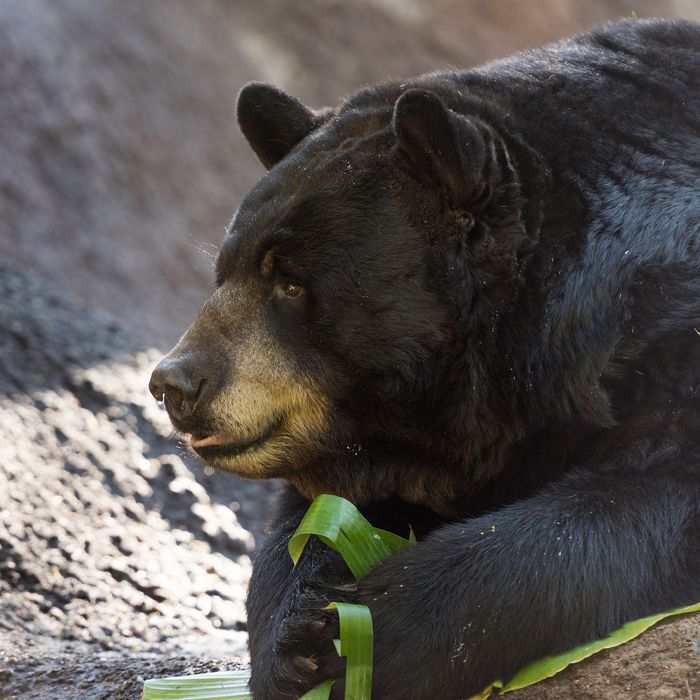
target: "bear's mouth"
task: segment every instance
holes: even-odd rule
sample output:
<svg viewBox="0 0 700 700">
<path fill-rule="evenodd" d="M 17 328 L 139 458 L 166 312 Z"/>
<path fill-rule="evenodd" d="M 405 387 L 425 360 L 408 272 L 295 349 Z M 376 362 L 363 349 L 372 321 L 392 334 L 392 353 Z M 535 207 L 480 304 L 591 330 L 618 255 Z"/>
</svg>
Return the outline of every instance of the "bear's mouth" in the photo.
<svg viewBox="0 0 700 700">
<path fill-rule="evenodd" d="M 202 434 L 194 432 L 189 435 L 190 446 L 206 461 L 213 460 L 217 458 L 239 456 L 253 451 L 259 448 L 268 441 L 278 429 L 283 421 L 281 417 L 271 422 L 269 426 L 252 439 L 244 440 L 237 440 L 224 432 L 220 432 L 208 434 Z"/>
</svg>

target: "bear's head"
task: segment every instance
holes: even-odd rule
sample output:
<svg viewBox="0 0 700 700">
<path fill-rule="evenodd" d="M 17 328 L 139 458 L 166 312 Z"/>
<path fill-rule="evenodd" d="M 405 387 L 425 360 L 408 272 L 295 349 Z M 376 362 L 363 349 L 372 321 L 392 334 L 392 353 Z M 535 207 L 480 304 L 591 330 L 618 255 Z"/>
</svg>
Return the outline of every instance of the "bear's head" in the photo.
<svg viewBox="0 0 700 700">
<path fill-rule="evenodd" d="M 526 264 L 537 238 L 538 212 L 529 208 L 521 174 L 528 156 L 493 125 L 495 117 L 450 86 L 409 89 L 395 83 L 363 91 L 336 110 L 312 111 L 275 87 L 249 83 L 239 95 L 238 118 L 241 129 L 268 172 L 239 205 L 217 258 L 216 289 L 188 330 L 152 374 L 151 392 L 164 401 L 176 430 L 188 435 L 191 447 L 208 464 L 252 478 L 282 477 L 308 496 L 331 491 L 359 502 L 395 496 L 447 511 L 455 494 L 487 479 L 509 445 L 523 437 L 513 385 L 508 384 L 509 351 L 500 345 L 500 326 L 523 289 Z"/>
</svg>

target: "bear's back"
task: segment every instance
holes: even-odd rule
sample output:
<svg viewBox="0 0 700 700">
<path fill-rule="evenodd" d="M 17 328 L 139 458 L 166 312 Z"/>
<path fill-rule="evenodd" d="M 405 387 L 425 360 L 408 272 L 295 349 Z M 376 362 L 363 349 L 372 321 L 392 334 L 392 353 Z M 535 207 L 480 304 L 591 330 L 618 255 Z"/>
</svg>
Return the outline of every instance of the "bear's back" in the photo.
<svg viewBox="0 0 700 700">
<path fill-rule="evenodd" d="M 488 95 L 504 110 L 503 123 L 542 155 L 555 180 L 565 183 L 581 197 L 588 221 L 586 229 L 586 262 L 581 265 L 609 266 L 608 278 L 619 280 L 621 260 L 631 268 L 651 262 L 660 264 L 699 260 L 700 247 L 700 25 L 689 22 L 659 20 L 613 22 L 584 35 L 453 76 L 464 88 Z"/>
</svg>

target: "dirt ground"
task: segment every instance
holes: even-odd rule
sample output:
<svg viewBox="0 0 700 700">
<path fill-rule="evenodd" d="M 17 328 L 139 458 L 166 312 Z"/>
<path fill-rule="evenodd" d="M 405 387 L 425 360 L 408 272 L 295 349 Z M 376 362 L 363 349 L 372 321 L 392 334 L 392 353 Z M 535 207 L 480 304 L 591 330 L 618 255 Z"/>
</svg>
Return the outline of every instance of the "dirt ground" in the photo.
<svg viewBox="0 0 700 700">
<path fill-rule="evenodd" d="M 448 65 L 467 65 L 582 29 L 598 21 L 635 12 L 700 18 L 696 0 L 580 1 L 328 0 L 288 1 L 190 0 L 3 0 L 0 4 L 0 420 L 0 699 L 138 699 L 144 677 L 239 667 L 247 662 L 244 595 L 255 545 L 261 538 L 276 486 L 250 482 L 203 468 L 177 443 L 146 388 L 148 373 L 164 349 L 180 334 L 211 285 L 211 257 L 239 197 L 262 171 L 235 130 L 232 117 L 236 91 L 249 78 L 278 83 L 314 106 L 332 102 L 358 85 L 390 75 L 408 75 Z M 621 649 L 606 652 L 538 687 L 512 694 L 512 698 L 700 698 L 700 618 L 696 616 L 660 626 Z"/>
<path fill-rule="evenodd" d="M 247 658 L 243 601 L 256 537 L 260 537 L 273 490 L 270 485 L 243 481 L 230 475 L 208 471 L 193 462 L 175 440 L 146 389 L 147 375 L 159 352 L 132 352 L 137 343 L 108 316 L 70 304 L 46 283 L 20 274 L 13 264 L 0 260 L 0 489 L 0 697 L 72 698 L 77 677 L 85 685 L 81 698 L 116 697 L 138 697 L 137 676 L 192 667 L 194 655 L 223 658 L 236 665 Z M 187 653 L 188 659 L 165 659 Z"/>
</svg>

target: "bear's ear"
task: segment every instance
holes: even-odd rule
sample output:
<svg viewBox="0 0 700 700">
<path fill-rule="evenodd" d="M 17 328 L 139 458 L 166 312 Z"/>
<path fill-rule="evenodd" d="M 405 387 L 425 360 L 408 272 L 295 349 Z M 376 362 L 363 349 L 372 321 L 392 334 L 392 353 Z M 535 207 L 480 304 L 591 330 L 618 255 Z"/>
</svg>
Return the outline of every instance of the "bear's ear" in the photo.
<svg viewBox="0 0 700 700">
<path fill-rule="evenodd" d="M 400 96 L 395 105 L 393 115 L 393 127 L 400 149 L 411 167 L 411 171 L 417 178 L 444 188 L 455 205 L 468 208 L 482 201 L 490 196 L 492 178 L 498 167 L 493 149 L 485 139 L 487 132 L 480 124 L 448 109 L 436 94 L 428 90 L 415 88 L 407 91 Z"/>
<path fill-rule="evenodd" d="M 280 89 L 264 83 L 250 82 L 241 89 L 237 101 L 237 117 L 240 128 L 250 145 L 264 166 L 269 169 L 283 158 L 304 138 L 321 124 L 325 120 L 326 112 L 316 113 L 306 107 L 300 102 Z"/>
</svg>

